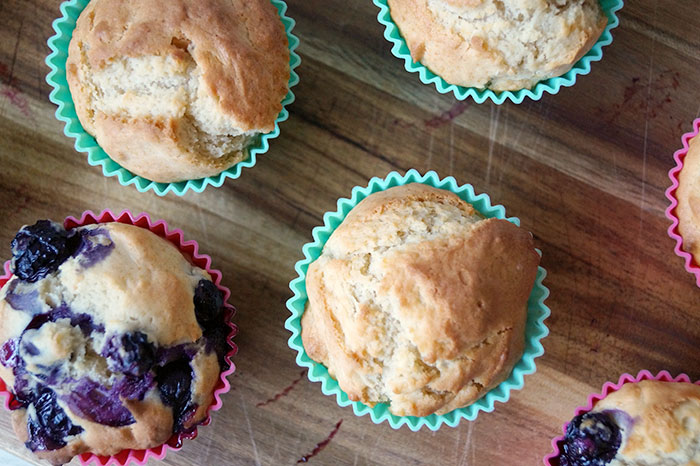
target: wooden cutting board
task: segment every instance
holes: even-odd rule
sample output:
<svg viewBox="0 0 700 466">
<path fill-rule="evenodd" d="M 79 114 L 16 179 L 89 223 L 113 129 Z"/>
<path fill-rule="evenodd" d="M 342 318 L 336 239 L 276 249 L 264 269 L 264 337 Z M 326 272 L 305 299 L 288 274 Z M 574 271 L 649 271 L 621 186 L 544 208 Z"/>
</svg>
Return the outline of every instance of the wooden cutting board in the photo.
<svg viewBox="0 0 700 466">
<path fill-rule="evenodd" d="M 160 197 L 123 186 L 87 164 L 85 155 L 74 151 L 48 99 L 45 59 L 52 20 L 59 15 L 57 0 L 0 0 L 0 260 L 10 259 L 9 241 L 20 226 L 48 217 L 58 220 L 92 209 L 145 211 L 184 230 L 224 273 L 223 283 L 233 291 L 240 352 L 223 409 L 179 452 L 169 453 L 164 465 L 292 465 L 313 450 L 343 420 L 333 440 L 308 462 L 321 465 L 537 465 L 550 450 L 550 441 L 591 391 L 627 372 L 667 370 L 700 379 L 700 291 L 675 254 L 664 214 L 672 155 L 700 109 L 700 12 L 691 0 L 633 0 L 624 7 L 613 45 L 605 49 L 603 61 L 571 88 L 520 105 L 462 102 L 422 84 L 391 54 L 371 0 L 289 0 L 289 15 L 296 19 L 302 59 L 291 115 L 268 153 L 238 179 L 199 194 Z M 457 427 L 414 433 L 405 428 L 397 431 L 340 407 L 303 376 L 287 343 L 288 333 L 283 326 L 293 266 L 325 211 L 334 210 L 336 201 L 373 176 L 410 169 L 433 170 L 487 193 L 534 233 L 548 277 L 551 334 L 544 342 L 546 354 L 537 361 L 538 370 L 508 402 Z M 11 432 L 9 412 L 0 411 L 0 447 L 38 465 Z M 264 405 L 260 404 L 291 387 L 283 397 Z"/>
</svg>

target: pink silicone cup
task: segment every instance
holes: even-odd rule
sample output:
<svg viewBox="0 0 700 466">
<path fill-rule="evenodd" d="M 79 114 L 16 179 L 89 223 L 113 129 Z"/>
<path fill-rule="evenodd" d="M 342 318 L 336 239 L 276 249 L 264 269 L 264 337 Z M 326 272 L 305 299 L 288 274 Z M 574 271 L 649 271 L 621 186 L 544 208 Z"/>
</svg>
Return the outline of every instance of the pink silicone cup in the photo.
<svg viewBox="0 0 700 466">
<path fill-rule="evenodd" d="M 655 375 L 646 370 L 642 370 L 636 376 L 626 373 L 621 376 L 617 383 L 607 382 L 602 387 L 601 393 L 593 394 L 589 395 L 588 400 L 586 405 L 577 407 L 574 414 L 574 417 L 582 413 L 590 411 L 597 402 L 604 398 L 609 394 L 620 389 L 625 383 L 636 383 L 645 380 L 651 380 L 667 382 L 682 382 L 691 383 L 690 378 L 685 374 L 681 374 L 674 378 L 668 371 L 662 371 Z M 560 443 L 566 438 L 562 435 L 553 439 L 551 443 L 554 451 L 543 458 L 544 465 L 551 466 L 560 466 L 558 459 L 560 454 Z M 565 434 L 569 421 L 562 426 L 562 433 Z M 693 382 L 693 383 L 700 386 L 700 380 Z"/>
<path fill-rule="evenodd" d="M 676 162 L 676 166 L 670 170 L 668 174 L 672 183 L 666 192 L 666 196 L 671 203 L 666 212 L 666 217 L 672 221 L 672 225 L 668 228 L 668 235 L 677 242 L 674 250 L 677 255 L 684 259 L 686 270 L 696 276 L 696 283 L 700 288 L 700 267 L 691 254 L 683 250 L 683 239 L 678 230 L 678 219 L 675 213 L 675 210 L 678 204 L 676 197 L 675 197 L 678 186 L 678 175 L 682 169 L 684 164 L 684 159 L 688 151 L 690 140 L 700 133 L 700 118 L 694 120 L 693 125 L 693 131 L 686 133 L 682 137 L 683 148 L 674 153 L 674 158 Z"/>
<path fill-rule="evenodd" d="M 185 241 L 181 229 L 171 229 L 164 220 L 153 221 L 145 212 L 135 216 L 127 210 L 115 215 L 111 210 L 105 210 L 98 214 L 88 211 L 84 212 L 79 218 L 67 217 L 63 223 L 66 229 L 97 223 L 117 222 L 134 225 L 149 230 L 172 243 L 194 264 L 208 272 L 224 297 L 224 305 L 227 311 L 226 322 L 230 330 L 226 341 L 232 349 L 224 356 L 229 368 L 221 372 L 219 381 L 214 391 L 214 401 L 207 411 L 207 416 L 199 425 L 208 425 L 211 421 L 210 412 L 219 410 L 223 404 L 220 397 L 231 389 L 227 379 L 235 370 L 235 366 L 231 359 L 237 352 L 237 347 L 232 340 L 239 329 L 230 321 L 236 309 L 229 304 L 230 290 L 221 284 L 221 271 L 211 268 L 211 257 L 198 252 L 198 243 L 194 241 Z M 165 443 L 156 447 L 144 450 L 124 450 L 112 456 L 101 456 L 85 452 L 78 457 L 82 465 L 96 464 L 102 466 L 123 466 L 130 464 L 144 465 L 151 459 L 162 460 L 168 451 L 182 449 L 183 439 L 194 439 L 197 435 L 197 425 L 190 430 L 174 435 Z M 10 410 L 15 397 L 9 392 L 5 383 L 0 378 L 0 397 L 4 397 L 5 408 Z M 13 276 L 10 270 L 10 260 L 4 263 L 4 274 L 0 279 L 0 288 Z"/>
</svg>

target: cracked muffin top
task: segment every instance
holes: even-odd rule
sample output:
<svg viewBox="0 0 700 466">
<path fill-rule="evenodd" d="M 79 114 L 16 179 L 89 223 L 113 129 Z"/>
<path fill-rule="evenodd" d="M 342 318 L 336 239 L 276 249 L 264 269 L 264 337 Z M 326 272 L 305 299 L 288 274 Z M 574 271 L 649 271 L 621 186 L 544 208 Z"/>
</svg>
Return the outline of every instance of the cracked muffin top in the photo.
<svg viewBox="0 0 700 466">
<path fill-rule="evenodd" d="M 158 0 L 92 0 L 81 13 L 71 40 L 66 67 L 68 83 L 80 122 L 114 160 L 134 173 L 157 182 L 171 182 L 214 175 L 248 157 L 247 148 L 258 134 L 272 131 L 287 91 L 290 73 L 288 44 L 283 25 L 276 9 L 269 0 L 170 0 L 165 3 Z"/>
<path fill-rule="evenodd" d="M 12 277 L 0 291 L 0 375 L 13 395 L 13 426 L 20 440 L 38 457 L 62 465 L 76 455 L 89 451 L 99 455 L 112 455 L 124 449 L 153 448 L 204 420 L 223 366 L 229 328 L 224 321 L 223 297 L 207 272 L 191 264 L 172 244 L 146 229 L 114 222 L 67 229 L 44 219 L 19 231 L 12 244 Z"/>
<path fill-rule="evenodd" d="M 449 83 L 468 87 L 487 88 L 497 91 L 531 88 L 539 81 L 564 74 L 592 47 L 605 28 L 607 21 L 597 0 L 388 0 L 391 16 L 406 41 L 414 61 L 419 61 Z"/>
<path fill-rule="evenodd" d="M 469 404 L 506 379 L 523 352 L 528 298 L 535 280 L 539 259 L 530 233 L 505 220 L 484 218 L 470 205 L 451 192 L 419 184 L 409 184 L 370 195 L 356 206 L 329 238 L 320 257 L 309 266 L 306 282 L 308 303 L 302 318 L 302 338 L 305 350 L 312 359 L 325 365 L 351 399 L 368 404 L 388 403 L 390 411 L 397 415 L 425 416 L 434 413 L 442 414 Z"/>
</svg>

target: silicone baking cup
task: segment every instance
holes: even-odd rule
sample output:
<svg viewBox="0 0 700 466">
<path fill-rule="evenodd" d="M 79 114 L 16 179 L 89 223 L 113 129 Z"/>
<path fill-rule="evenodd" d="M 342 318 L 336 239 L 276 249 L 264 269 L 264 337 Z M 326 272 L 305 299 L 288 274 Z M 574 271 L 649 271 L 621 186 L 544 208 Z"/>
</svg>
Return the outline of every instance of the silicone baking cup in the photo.
<svg viewBox="0 0 700 466">
<path fill-rule="evenodd" d="M 672 221 L 672 223 L 668 230 L 669 235 L 676 243 L 674 250 L 677 255 L 684 259 L 686 270 L 696 276 L 696 283 L 700 288 L 700 266 L 695 260 L 691 254 L 683 250 L 683 239 L 678 230 L 678 219 L 675 212 L 678 202 L 675 196 L 679 184 L 678 180 L 678 176 L 684 165 L 684 159 L 689 149 L 689 144 L 691 139 L 700 134 L 700 117 L 693 122 L 693 130 L 683 135 L 682 140 L 683 148 L 674 153 L 674 158 L 676 162 L 676 166 L 669 171 L 669 177 L 672 183 L 666 192 L 666 196 L 671 203 L 666 212 L 666 217 Z"/>
<path fill-rule="evenodd" d="M 655 375 L 646 370 L 642 370 L 636 376 L 626 373 L 621 376 L 617 383 L 607 382 L 604 384 L 600 393 L 589 395 L 588 400 L 586 405 L 577 407 L 573 417 L 591 410 L 597 402 L 609 395 L 609 394 L 618 390 L 626 383 L 636 383 L 645 380 L 652 380 L 666 382 L 682 382 L 691 383 L 690 378 L 685 374 L 681 374 L 674 378 L 668 371 L 662 371 Z M 552 440 L 553 452 L 546 456 L 543 460 L 544 465 L 551 466 L 560 466 L 559 458 L 561 445 L 564 440 L 565 436 L 563 435 Z M 562 427 L 562 431 L 565 435 L 569 421 Z M 700 380 L 692 383 L 700 386 Z"/>
<path fill-rule="evenodd" d="M 292 280 L 289 285 L 294 295 L 286 302 L 291 315 L 286 321 L 285 326 L 292 334 L 288 342 L 289 346 L 298 353 L 296 359 L 298 365 L 306 368 L 309 380 L 321 383 L 322 392 L 327 395 L 335 395 L 339 406 L 351 405 L 355 414 L 361 416 L 368 414 L 374 423 L 388 422 L 392 428 L 397 429 L 406 424 L 414 432 L 423 427 L 436 431 L 443 423 L 453 428 L 463 419 L 474 420 L 480 411 L 491 412 L 496 401 L 507 402 L 511 391 L 523 388 L 525 375 L 534 373 L 536 369 L 534 359 L 545 353 L 541 341 L 549 332 L 543 321 L 551 314 L 544 302 L 550 291 L 542 284 L 547 272 L 539 266 L 534 286 L 528 301 L 528 312 L 526 328 L 526 345 L 524 354 L 506 380 L 469 406 L 455 410 L 443 415 L 433 414 L 425 417 L 397 416 L 390 413 L 387 404 L 378 404 L 372 407 L 362 403 L 351 401 L 346 393 L 341 390 L 336 380 L 330 376 L 326 367 L 310 359 L 304 349 L 301 337 L 301 317 L 304 312 L 307 300 L 305 279 L 309 264 L 318 258 L 327 240 L 353 207 L 370 194 L 397 186 L 415 182 L 451 191 L 470 204 L 486 217 L 505 219 L 519 226 L 519 218 L 506 216 L 505 209 L 502 205 L 492 205 L 487 194 L 476 195 L 472 186 L 468 184 L 459 186 L 453 176 L 441 180 L 433 170 L 422 176 L 413 168 L 404 175 L 392 171 L 383 179 L 375 177 L 370 180 L 368 187 L 353 187 L 351 199 L 342 198 L 337 201 L 337 211 L 324 214 L 324 225 L 313 229 L 312 234 L 314 241 L 303 246 L 304 259 L 296 263 L 295 267 L 298 277 Z"/>
<path fill-rule="evenodd" d="M 134 174 L 117 163 L 101 148 L 93 137 L 85 131 L 78 118 L 66 78 L 66 65 L 69 44 L 79 16 L 90 0 L 68 0 L 59 5 L 63 16 L 53 21 L 53 29 L 57 33 L 47 40 L 51 52 L 45 60 L 50 70 L 46 78 L 47 83 L 53 88 L 49 96 L 50 101 L 58 106 L 55 114 L 57 119 L 65 123 L 64 135 L 75 139 L 75 149 L 79 152 L 86 152 L 89 164 L 93 166 L 101 166 L 104 176 L 111 177 L 115 175 L 122 186 L 134 185 L 139 192 L 152 190 L 158 195 L 162 196 L 170 192 L 180 196 L 190 190 L 200 193 L 208 186 L 220 187 L 227 178 L 235 179 L 240 176 L 243 168 L 249 168 L 255 166 L 258 156 L 268 152 L 270 141 L 280 135 L 279 124 L 288 119 L 289 114 L 285 107 L 294 101 L 295 97 L 291 89 L 300 79 L 294 70 L 302 61 L 295 51 L 299 44 L 299 39 L 291 32 L 296 22 L 285 15 L 287 4 L 281 0 L 269 0 L 277 9 L 285 29 L 289 45 L 290 59 L 290 76 L 288 84 L 288 93 L 282 101 L 283 108 L 275 121 L 275 130 L 260 136 L 254 144 L 249 147 L 249 157 L 215 176 L 172 183 L 161 183 L 152 181 Z"/>
<path fill-rule="evenodd" d="M 62 224 L 68 229 L 89 224 L 115 222 L 133 225 L 147 229 L 175 245 L 181 253 L 195 265 L 207 271 L 217 287 L 223 294 L 226 311 L 226 323 L 230 330 L 226 340 L 231 349 L 225 356 L 226 367 L 222 370 L 219 381 L 214 390 L 214 400 L 207 411 L 207 417 L 198 425 L 208 425 L 211 421 L 210 412 L 219 410 L 222 406 L 221 396 L 231 389 L 227 377 L 235 372 L 235 366 L 231 359 L 237 352 L 237 347 L 232 340 L 237 333 L 237 328 L 230 320 L 236 310 L 227 302 L 231 294 L 229 289 L 220 284 L 222 275 L 219 270 L 211 268 L 211 257 L 200 253 L 198 243 L 194 241 L 185 241 L 181 229 L 171 229 L 164 220 L 152 221 L 148 214 L 142 213 L 135 216 L 126 210 L 116 214 L 109 210 L 105 210 L 98 214 L 88 211 L 84 212 L 79 218 L 67 217 Z M 194 439 L 197 435 L 197 425 L 190 430 L 174 435 L 165 443 L 159 446 L 144 450 L 124 450 L 112 456 L 101 456 L 90 453 L 78 455 L 81 465 L 124 466 L 128 464 L 145 465 L 151 459 L 162 460 L 168 451 L 181 449 L 184 439 Z M 5 397 L 5 408 L 10 410 L 15 397 L 8 389 L 4 382 L 0 378 L 0 397 Z M 10 260 L 4 263 L 4 274 L 0 279 L 0 288 L 13 276 L 10 270 Z"/>
<path fill-rule="evenodd" d="M 397 26 L 392 20 L 387 0 L 373 0 L 374 4 L 380 8 L 377 18 L 380 23 L 385 26 L 384 37 L 393 44 L 391 51 L 393 55 L 404 61 L 404 68 L 409 72 L 418 73 L 420 81 L 426 84 L 434 84 L 438 92 L 444 94 L 452 92 L 458 100 L 464 100 L 471 96 L 478 104 L 490 100 L 497 104 L 501 104 L 508 100 L 519 105 L 526 98 L 537 100 L 541 99 L 544 93 L 555 94 L 563 87 L 569 87 L 574 85 L 578 75 L 587 75 L 591 70 L 591 63 L 602 59 L 602 49 L 613 42 L 611 31 L 620 24 L 616 12 L 624 6 L 624 0 L 600 0 L 601 7 L 608 20 L 606 27 L 598 40 L 587 54 L 583 57 L 566 73 L 560 76 L 541 81 L 531 89 L 523 89 L 515 91 L 494 91 L 487 89 L 460 86 L 448 83 L 419 62 L 414 62 L 410 54 L 408 47 Z"/>
</svg>

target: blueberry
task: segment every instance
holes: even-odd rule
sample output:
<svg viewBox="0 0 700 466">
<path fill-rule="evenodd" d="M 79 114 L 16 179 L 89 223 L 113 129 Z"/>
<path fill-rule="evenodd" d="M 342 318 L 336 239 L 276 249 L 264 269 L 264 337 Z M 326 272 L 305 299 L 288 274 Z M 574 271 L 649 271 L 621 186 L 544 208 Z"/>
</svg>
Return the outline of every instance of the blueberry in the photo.
<svg viewBox="0 0 700 466">
<path fill-rule="evenodd" d="M 127 375 L 116 382 L 114 389 L 119 396 L 127 400 L 137 400 L 142 401 L 147 393 L 152 387 L 154 380 L 154 375 L 150 372 L 138 377 Z"/>
<path fill-rule="evenodd" d="M 83 378 L 78 383 L 69 394 L 62 396 L 61 400 L 68 404 L 71 410 L 82 418 L 105 425 L 112 427 L 119 427 L 133 424 L 135 421 L 131 413 L 123 404 L 120 398 L 121 390 L 118 386 L 105 387 L 94 381 L 88 378 Z"/>
<path fill-rule="evenodd" d="M 7 340 L 0 348 L 0 363 L 4 366 L 10 368 L 16 368 L 20 365 L 19 346 L 20 339 L 18 338 Z"/>
<path fill-rule="evenodd" d="M 34 282 L 57 270 L 62 263 L 76 250 L 80 243 L 80 236 L 71 231 L 67 231 L 59 224 L 46 220 L 41 220 L 31 226 L 25 226 L 17 234 L 11 243 L 13 257 L 12 262 L 13 273 L 22 280 Z"/>
<path fill-rule="evenodd" d="M 29 439 L 25 445 L 32 451 L 56 450 L 66 445 L 66 437 L 72 435 L 77 435 L 83 431 L 82 427 L 73 425 L 63 409 L 57 404 L 55 392 L 43 386 L 39 386 L 35 394 L 35 397 L 32 403 L 35 409 L 34 413 L 28 417 L 27 424 Z"/>
<path fill-rule="evenodd" d="M 229 327 L 222 323 L 220 325 L 211 327 L 211 328 L 205 330 L 203 335 L 206 340 L 206 351 L 215 351 L 218 357 L 220 367 L 223 369 L 225 365 L 225 355 L 231 349 L 227 341 L 227 337 L 231 330 Z"/>
<path fill-rule="evenodd" d="M 222 308 L 223 304 L 223 297 L 221 292 L 214 283 L 208 280 L 202 279 L 198 283 L 194 293 L 194 299 L 193 297 L 196 318 L 200 326 L 204 329 L 208 328 L 214 325 L 219 325 L 223 316 Z"/>
<path fill-rule="evenodd" d="M 55 320 L 53 315 L 49 311 L 49 313 L 38 314 L 34 316 L 25 329 L 23 333 L 29 330 L 33 330 L 38 329 L 46 323 L 48 322 L 52 322 Z"/>
<path fill-rule="evenodd" d="M 89 268 L 105 259 L 114 249 L 114 244 L 111 240 L 109 233 L 106 229 L 98 228 L 99 229 L 85 230 L 81 230 L 81 239 L 78 249 L 73 253 L 74 257 L 79 257 L 80 264 L 83 269 Z M 94 238 L 102 235 L 102 241 L 93 241 L 89 238 Z M 106 244 L 103 244 L 105 238 L 110 241 Z"/>
<path fill-rule="evenodd" d="M 94 325 L 92 318 L 89 314 L 81 313 L 77 314 L 71 313 L 70 318 L 72 326 L 80 328 L 84 336 L 90 336 L 93 332 L 104 333 L 104 326 L 100 324 L 101 325 Z"/>
<path fill-rule="evenodd" d="M 15 381 L 13 389 L 14 393 L 14 403 L 11 403 L 10 409 L 26 408 L 35 398 L 35 391 L 30 386 L 29 377 L 23 368 L 14 369 L 15 375 Z"/>
<path fill-rule="evenodd" d="M 203 335 L 206 341 L 208 351 L 215 351 L 218 356 L 222 368 L 224 364 L 224 356 L 228 349 L 228 345 L 226 339 L 230 330 L 224 322 L 223 295 L 213 282 L 204 279 L 199 281 L 194 296 L 195 313 L 198 321 L 203 330 Z"/>
<path fill-rule="evenodd" d="M 40 350 L 31 342 L 23 342 L 22 349 L 24 352 L 31 356 L 36 356 L 40 354 Z"/>
<path fill-rule="evenodd" d="M 39 294 L 37 290 L 34 290 L 27 293 L 16 293 L 17 286 L 23 281 L 19 280 L 12 280 L 9 285 L 5 297 L 5 301 L 14 309 L 28 312 L 34 314 L 41 312 L 41 304 L 39 300 Z"/>
<path fill-rule="evenodd" d="M 604 466 L 611 462 L 616 455 L 621 443 L 621 433 L 619 428 L 612 418 L 605 412 L 585 413 L 574 418 L 568 426 L 562 448 L 562 453 L 560 459 L 561 466 Z"/>
<path fill-rule="evenodd" d="M 79 327 L 85 336 L 89 336 L 92 332 L 98 332 L 103 333 L 105 328 L 101 325 L 94 325 L 92 318 L 89 314 L 81 313 L 76 314 L 64 303 L 56 308 L 52 308 L 49 312 L 37 314 L 34 314 L 29 324 L 25 327 L 25 331 L 38 329 L 48 322 L 55 322 L 61 319 L 70 319 L 71 326 Z"/>
<path fill-rule="evenodd" d="M 154 345 L 148 341 L 147 335 L 141 331 L 111 336 L 101 351 L 101 355 L 107 359 L 108 366 L 111 371 L 130 375 L 139 376 L 144 374 L 151 370 L 155 362 L 155 357 L 156 351 Z"/>
<path fill-rule="evenodd" d="M 199 348 L 195 345 L 187 343 L 168 347 L 159 347 L 156 352 L 156 365 L 163 366 L 179 359 L 185 359 L 190 360 L 195 357 Z"/>
<path fill-rule="evenodd" d="M 182 432 L 184 424 L 193 413 L 196 408 L 195 404 L 191 403 L 191 385 L 193 376 L 193 372 L 188 359 L 180 359 L 166 365 L 159 369 L 156 379 L 158 386 L 162 402 L 166 405 L 172 407 L 173 413 L 173 433 Z"/>
</svg>

